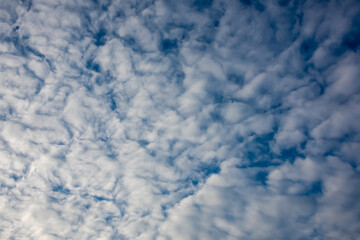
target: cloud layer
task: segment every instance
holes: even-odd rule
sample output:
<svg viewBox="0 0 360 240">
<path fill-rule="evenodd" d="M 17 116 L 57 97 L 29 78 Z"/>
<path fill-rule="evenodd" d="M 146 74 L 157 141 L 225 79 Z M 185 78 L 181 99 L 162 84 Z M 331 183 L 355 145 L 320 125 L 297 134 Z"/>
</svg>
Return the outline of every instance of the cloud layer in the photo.
<svg viewBox="0 0 360 240">
<path fill-rule="evenodd" d="M 0 2 L 0 233 L 1 239 L 337 239 L 359 239 L 360 231 L 360 158 L 360 81 L 360 39 L 360 5 L 355 1 L 292 1 L 206 0 L 184 1 L 101 1 L 14 0 Z"/>
</svg>

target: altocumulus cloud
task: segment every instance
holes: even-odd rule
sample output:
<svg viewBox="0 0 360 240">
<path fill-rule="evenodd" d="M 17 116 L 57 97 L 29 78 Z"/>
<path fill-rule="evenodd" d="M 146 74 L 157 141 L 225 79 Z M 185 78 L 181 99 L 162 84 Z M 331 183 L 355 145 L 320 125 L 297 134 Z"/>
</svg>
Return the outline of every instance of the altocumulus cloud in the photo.
<svg viewBox="0 0 360 240">
<path fill-rule="evenodd" d="M 121 1 L 41 0 L 1 0 L 0 6 L 0 235 L 2 239 L 279 239 L 359 239 L 360 233 L 360 69 L 360 5 L 358 1 L 270 0 Z"/>
</svg>

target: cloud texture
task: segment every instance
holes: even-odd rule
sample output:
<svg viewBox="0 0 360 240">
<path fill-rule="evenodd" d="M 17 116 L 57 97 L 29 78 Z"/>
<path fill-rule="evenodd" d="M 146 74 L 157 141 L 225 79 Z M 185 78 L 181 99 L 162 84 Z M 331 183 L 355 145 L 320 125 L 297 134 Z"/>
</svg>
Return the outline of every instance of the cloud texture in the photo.
<svg viewBox="0 0 360 240">
<path fill-rule="evenodd" d="M 360 80 L 360 5 L 357 1 L 271 0 L 120 1 L 42 0 L 1 0 L 0 8 L 0 238 L 5 239 L 285 239 L 360 239 Z"/>
</svg>

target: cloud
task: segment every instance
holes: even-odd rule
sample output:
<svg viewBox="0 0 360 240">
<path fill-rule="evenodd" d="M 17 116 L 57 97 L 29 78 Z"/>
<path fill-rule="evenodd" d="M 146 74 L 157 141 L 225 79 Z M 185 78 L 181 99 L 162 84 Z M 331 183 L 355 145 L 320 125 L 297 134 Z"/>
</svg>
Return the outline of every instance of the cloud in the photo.
<svg viewBox="0 0 360 240">
<path fill-rule="evenodd" d="M 359 157 L 359 60 L 358 28 L 360 5 L 353 1 L 242 1 L 228 0 L 196 1 L 48 1 L 35 0 L 1 2 L 0 34 L 0 237 L 6 239 L 84 239 L 289 239 L 356 239 L 360 232 L 359 223 Z"/>
</svg>

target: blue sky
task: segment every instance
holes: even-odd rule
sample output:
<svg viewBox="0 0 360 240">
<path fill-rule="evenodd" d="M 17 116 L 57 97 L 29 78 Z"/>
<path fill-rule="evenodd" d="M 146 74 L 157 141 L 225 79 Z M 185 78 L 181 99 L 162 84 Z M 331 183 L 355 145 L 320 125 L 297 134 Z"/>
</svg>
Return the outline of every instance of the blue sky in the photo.
<svg viewBox="0 0 360 240">
<path fill-rule="evenodd" d="M 215 239 L 358 239 L 360 234 L 360 69 L 360 3 L 355 0 L 334 1 L 294 0 L 197 0 L 193 1 L 47 0 L 1 0 L 0 8 L 0 239 Z"/>
</svg>

